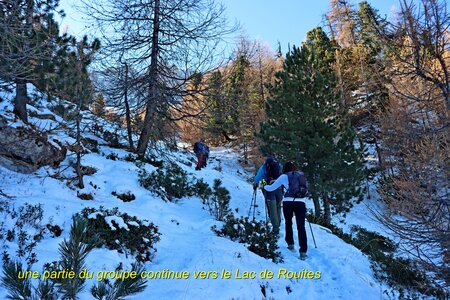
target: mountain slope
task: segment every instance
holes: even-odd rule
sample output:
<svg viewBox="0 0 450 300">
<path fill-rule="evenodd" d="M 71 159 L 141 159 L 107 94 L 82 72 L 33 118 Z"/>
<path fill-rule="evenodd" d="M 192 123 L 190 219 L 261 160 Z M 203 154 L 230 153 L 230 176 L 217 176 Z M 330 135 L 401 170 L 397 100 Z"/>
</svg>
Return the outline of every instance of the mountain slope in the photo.
<svg viewBox="0 0 450 300">
<path fill-rule="evenodd" d="M 79 191 L 68 187 L 66 182 L 50 177 L 55 175 L 55 170 L 45 167 L 32 174 L 19 174 L 0 167 L 0 190 L 13 199 L 0 196 L 1 200 L 17 208 L 27 203 L 41 204 L 44 212 L 43 223 L 58 224 L 63 230 L 62 235 L 55 238 L 48 235 L 35 248 L 38 260 L 30 269 L 34 271 L 41 271 L 44 263 L 58 260 L 58 243 L 67 238 L 71 223 L 71 216 L 86 207 L 103 207 L 108 209 L 118 207 L 120 211 L 153 222 L 159 229 L 162 238 L 155 246 L 157 250 L 152 261 L 145 264 L 146 271 L 189 271 L 189 279 L 150 279 L 145 291 L 128 299 L 260 299 L 264 297 L 276 299 L 352 299 L 382 299 L 380 283 L 375 280 L 367 257 L 358 250 L 317 225 L 311 224 L 318 247 L 314 248 L 311 233 L 307 228 L 309 258 L 305 261 L 298 260 L 298 252 L 293 253 L 286 248 L 283 229 L 278 243 L 284 262 L 276 264 L 249 251 L 244 245 L 215 235 L 210 226 L 217 225 L 220 229 L 221 223 L 213 219 L 198 197 L 184 198 L 175 203 L 166 202 L 139 185 L 139 169 L 134 163 L 122 160 L 129 152 L 100 145 L 100 154 L 90 153 L 83 156 L 83 165 L 97 168 L 97 173 L 85 177 L 86 189 Z M 247 180 L 253 176 L 239 166 L 237 156 L 231 149 L 218 148 L 211 151 L 211 158 L 207 168 L 197 172 L 187 163 L 195 161 L 193 154 L 185 151 L 174 152 L 169 155 L 181 168 L 211 185 L 216 177 L 231 192 L 230 206 L 236 215 L 247 216 L 253 192 L 252 186 Z M 103 248 L 94 250 L 87 256 L 88 269 L 93 272 L 115 270 L 119 263 L 123 263 L 123 270 L 131 269 L 132 258 L 118 252 Z M 320 272 L 320 279 L 293 279 L 277 278 L 279 273 L 287 271 L 305 275 L 306 271 Z M 257 220 L 266 220 L 262 195 L 258 190 L 257 199 Z M 136 200 L 126 203 L 113 196 L 112 192 L 128 192 L 135 194 Z M 217 272 L 217 279 L 196 279 L 193 272 L 210 271 Z M 3 240 L 0 245 L 13 257 L 17 247 L 16 243 Z M 87 287 L 80 295 L 80 299 L 92 299 L 88 289 L 97 281 L 93 279 L 87 281 Z M 72 140 L 63 129 L 51 135 L 61 140 Z M 77 192 L 93 194 L 94 200 L 86 201 L 77 197 Z M 274 272 L 274 279 L 258 278 L 264 269 Z M 5 220 L 4 229 L 14 224 L 3 211 L 0 219 Z M 256 272 L 256 279 L 243 279 L 245 272 Z M 231 279 L 220 278 L 222 270 L 231 271 Z M 120 160 L 112 160 L 104 157 L 114 152 Z M 0 286 L 0 298 L 4 299 L 8 292 Z M 11 109 L 10 105 L 4 104 L 1 110 L 7 114 Z M 157 168 L 146 163 L 143 167 L 149 172 Z M 74 156 L 69 155 L 63 165 L 67 166 Z M 73 176 L 71 168 L 60 173 Z M 46 124 L 50 123 L 31 118 L 32 122 Z M 312 200 L 306 204 L 312 208 Z"/>
</svg>

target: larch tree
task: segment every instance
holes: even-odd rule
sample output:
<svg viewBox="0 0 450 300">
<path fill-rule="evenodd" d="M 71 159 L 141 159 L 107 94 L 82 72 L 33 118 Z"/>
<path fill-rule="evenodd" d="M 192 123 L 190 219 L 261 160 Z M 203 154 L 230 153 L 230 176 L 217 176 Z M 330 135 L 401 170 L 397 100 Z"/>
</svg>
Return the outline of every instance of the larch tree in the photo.
<svg viewBox="0 0 450 300">
<path fill-rule="evenodd" d="M 389 88 L 389 98 L 386 111 L 380 118 L 383 141 L 383 150 L 386 155 L 388 167 L 385 173 L 385 179 L 379 186 L 379 190 L 388 207 L 386 211 L 377 213 L 380 220 L 402 239 L 401 248 L 418 259 L 427 270 L 434 272 L 448 282 L 448 253 L 450 237 L 448 183 L 449 147 L 449 86 L 450 42 L 449 30 L 450 18 L 447 1 L 421 0 L 417 5 L 408 1 L 401 1 L 401 8 L 396 23 L 390 24 L 385 33 L 380 34 L 385 48 L 388 63 L 386 71 L 391 81 Z M 403 215 L 404 219 L 398 218 L 398 214 Z"/>
<path fill-rule="evenodd" d="M 145 115 L 136 152 L 140 155 L 144 155 L 151 138 L 152 130 L 156 130 L 155 123 L 158 114 L 163 114 L 162 118 L 170 119 L 166 112 L 172 108 L 177 110 L 182 97 L 186 94 L 186 88 L 192 75 L 197 73 L 204 74 L 214 68 L 216 51 L 219 44 L 224 36 L 235 29 L 228 26 L 224 14 L 224 7 L 217 4 L 212 0 L 182 0 L 178 1 L 166 0 L 109 0 L 97 2 L 85 1 L 87 12 L 97 21 L 104 35 L 106 48 L 112 53 L 116 52 L 124 53 L 123 59 L 142 73 L 146 88 L 146 100 Z"/>
</svg>

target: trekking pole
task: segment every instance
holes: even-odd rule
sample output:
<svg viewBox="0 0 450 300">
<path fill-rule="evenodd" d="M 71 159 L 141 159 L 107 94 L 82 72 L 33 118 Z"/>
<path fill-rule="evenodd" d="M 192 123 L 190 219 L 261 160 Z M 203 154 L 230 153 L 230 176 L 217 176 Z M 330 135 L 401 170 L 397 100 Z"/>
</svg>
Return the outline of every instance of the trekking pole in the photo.
<svg viewBox="0 0 450 300">
<path fill-rule="evenodd" d="M 257 190 L 255 190 L 254 193 L 253 212 L 253 222 L 255 219 L 255 217 L 256 205 L 257 207 L 256 202 L 256 198 Z"/>
<path fill-rule="evenodd" d="M 311 223 L 308 221 L 310 228 L 314 243 L 315 247 L 316 249 L 317 247 L 315 239 L 312 228 Z"/>
<path fill-rule="evenodd" d="M 268 204 L 266 200 L 263 201 L 265 201 L 265 205 L 266 219 L 266 227 L 268 223 Z"/>
<path fill-rule="evenodd" d="M 250 217 L 252 205 L 254 208 L 254 203 L 256 199 L 256 190 L 254 190 L 253 196 L 251 202 L 248 214 L 248 218 Z"/>
</svg>

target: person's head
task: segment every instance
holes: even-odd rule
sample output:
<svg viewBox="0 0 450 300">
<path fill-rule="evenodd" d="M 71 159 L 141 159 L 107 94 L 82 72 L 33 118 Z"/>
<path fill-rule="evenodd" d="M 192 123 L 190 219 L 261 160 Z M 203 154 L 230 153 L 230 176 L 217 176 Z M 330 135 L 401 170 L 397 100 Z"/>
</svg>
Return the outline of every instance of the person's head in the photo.
<svg viewBox="0 0 450 300">
<path fill-rule="evenodd" d="M 294 162 L 290 161 L 286 162 L 283 166 L 283 168 L 282 173 L 285 174 L 289 172 L 296 171 L 298 170 L 297 167 Z"/>
<path fill-rule="evenodd" d="M 267 154 L 265 161 L 266 163 L 270 163 L 274 161 L 274 160 L 273 156 L 269 154 L 268 156 Z"/>
</svg>

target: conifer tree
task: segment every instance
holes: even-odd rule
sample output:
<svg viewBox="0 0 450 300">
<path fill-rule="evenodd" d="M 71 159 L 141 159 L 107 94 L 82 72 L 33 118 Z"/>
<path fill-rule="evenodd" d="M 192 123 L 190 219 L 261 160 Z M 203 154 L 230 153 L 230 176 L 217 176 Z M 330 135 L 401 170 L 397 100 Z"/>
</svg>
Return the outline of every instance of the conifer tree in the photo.
<svg viewBox="0 0 450 300">
<path fill-rule="evenodd" d="M 294 47 L 291 51 L 287 53 L 283 68 L 277 75 L 278 80 L 273 91 L 275 95 L 266 102 L 266 112 L 269 120 L 262 124 L 260 136 L 262 143 L 261 150 L 265 153 L 274 153 L 283 161 L 294 160 L 306 174 L 309 180 L 311 194 L 314 201 L 316 217 L 320 215 L 320 200 L 323 205 L 325 223 L 330 223 L 331 212 L 330 203 L 339 211 L 346 208 L 351 198 L 359 194 L 358 184 L 362 178 L 362 171 L 361 150 L 354 148 L 355 134 L 344 114 L 339 113 L 339 101 L 335 91 L 335 80 L 332 67 L 334 49 L 332 44 L 320 27 L 308 33 L 308 38 L 301 48 Z"/>
<path fill-rule="evenodd" d="M 58 28 L 57 24 L 54 20 L 54 15 L 60 0 L 6 0 L 0 2 L 0 78 L 4 81 L 15 85 L 16 91 L 16 97 L 14 103 L 14 112 L 23 122 L 28 122 L 26 107 L 28 100 L 26 84 L 29 82 L 35 82 L 38 78 L 37 74 L 39 69 L 45 69 L 47 66 L 46 61 L 51 57 L 54 44 L 58 35 Z"/>
</svg>

